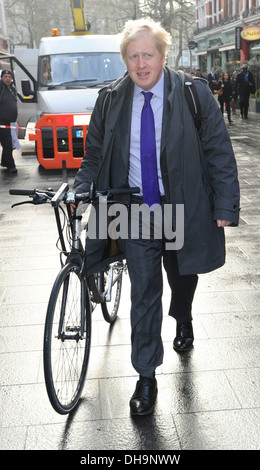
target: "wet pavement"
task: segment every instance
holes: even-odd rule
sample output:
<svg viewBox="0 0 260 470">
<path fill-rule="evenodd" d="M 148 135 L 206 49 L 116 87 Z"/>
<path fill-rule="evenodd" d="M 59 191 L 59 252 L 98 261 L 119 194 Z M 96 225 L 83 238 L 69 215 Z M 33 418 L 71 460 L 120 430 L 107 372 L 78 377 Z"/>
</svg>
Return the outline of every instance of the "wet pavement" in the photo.
<svg viewBox="0 0 260 470">
<path fill-rule="evenodd" d="M 164 363 L 157 371 L 159 393 L 154 414 L 144 417 L 130 418 L 129 401 L 138 378 L 130 363 L 129 282 L 126 274 L 118 319 L 112 328 L 104 321 L 100 311 L 95 310 L 93 317 L 93 337 L 88 375 L 80 404 L 71 416 L 61 416 L 52 409 L 46 393 L 43 374 L 42 349 L 45 312 L 51 287 L 59 268 L 59 257 L 55 244 L 58 237 L 51 205 L 37 206 L 27 205 L 11 209 L 10 205 L 20 198 L 8 195 L 9 188 L 59 187 L 66 175 L 59 171 L 46 171 L 39 168 L 31 143 L 22 140 L 22 152 L 15 151 L 18 175 L 7 175 L 4 169 L 0 170 L 1 223 L 0 240 L 0 372 L 0 405 L 1 411 L 0 434 L 0 449 L 5 450 L 69 450 L 92 451 L 96 450 L 169 451 L 192 450 L 260 450 L 260 266 L 259 262 L 260 236 L 260 114 L 250 113 L 247 121 L 239 119 L 239 114 L 233 117 L 234 122 L 228 127 L 232 140 L 238 164 L 241 189 L 241 225 L 237 228 L 227 228 L 227 261 L 225 267 L 206 275 L 201 274 L 193 308 L 195 341 L 193 350 L 182 356 L 173 351 L 172 342 L 175 335 L 175 322 L 167 314 L 170 297 L 168 286 L 165 282 L 163 336 L 165 350 Z M 70 183 L 74 180 L 75 171 L 69 171 L 67 176 Z"/>
</svg>

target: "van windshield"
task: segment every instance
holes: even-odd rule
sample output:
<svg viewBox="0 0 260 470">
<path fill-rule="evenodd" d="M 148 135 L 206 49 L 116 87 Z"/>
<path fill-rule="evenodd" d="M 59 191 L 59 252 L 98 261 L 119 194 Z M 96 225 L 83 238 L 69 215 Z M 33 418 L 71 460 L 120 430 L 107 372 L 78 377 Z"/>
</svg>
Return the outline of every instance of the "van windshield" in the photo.
<svg viewBox="0 0 260 470">
<path fill-rule="evenodd" d="M 123 75 L 126 71 L 126 67 L 119 52 L 98 52 L 96 53 L 80 53 L 64 54 L 48 55 L 39 57 L 39 79 L 38 81 L 40 89 L 50 89 L 62 86 L 70 88 L 75 88 L 101 86 Z"/>
</svg>

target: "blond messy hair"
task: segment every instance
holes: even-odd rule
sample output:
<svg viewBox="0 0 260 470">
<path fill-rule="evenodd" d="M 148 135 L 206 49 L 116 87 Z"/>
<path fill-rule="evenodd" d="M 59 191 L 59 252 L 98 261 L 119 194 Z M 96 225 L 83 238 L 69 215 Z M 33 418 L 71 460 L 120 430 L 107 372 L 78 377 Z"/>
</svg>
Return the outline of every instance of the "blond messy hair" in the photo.
<svg viewBox="0 0 260 470">
<path fill-rule="evenodd" d="M 125 63 L 126 59 L 126 51 L 129 44 L 132 40 L 136 39 L 141 33 L 148 32 L 155 42 L 157 48 L 162 57 L 167 55 L 168 50 L 171 43 L 171 38 L 169 33 L 163 28 L 159 22 L 156 22 L 149 18 L 145 18 L 147 19 L 130 20 L 126 22 L 123 30 L 121 36 L 120 49 L 122 58 Z"/>
</svg>

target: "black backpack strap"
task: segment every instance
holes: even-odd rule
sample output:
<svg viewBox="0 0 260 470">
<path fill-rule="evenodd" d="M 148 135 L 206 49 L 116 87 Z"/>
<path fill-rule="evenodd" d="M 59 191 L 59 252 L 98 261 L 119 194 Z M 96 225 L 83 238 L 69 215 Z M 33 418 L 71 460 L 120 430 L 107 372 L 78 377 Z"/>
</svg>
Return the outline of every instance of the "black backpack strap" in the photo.
<svg viewBox="0 0 260 470">
<path fill-rule="evenodd" d="M 194 83 L 194 79 L 198 79 L 193 77 L 189 74 L 183 72 L 183 71 L 180 70 L 176 72 L 180 78 L 184 93 L 187 101 L 196 127 L 198 131 L 200 130 L 202 117 L 201 116 L 201 107 L 198 95 L 195 84 Z"/>
<path fill-rule="evenodd" d="M 189 105 L 190 110 L 194 120 L 194 123 L 198 131 L 198 135 L 200 139 L 200 129 L 202 122 L 201 107 L 199 99 L 194 81 L 196 80 L 200 80 L 204 82 L 207 87 L 208 85 L 207 80 L 199 77 L 194 77 L 181 71 L 177 71 L 178 74 L 181 80 L 182 86 L 183 87 L 185 96 Z M 204 158 L 202 158 L 202 152 L 200 152 L 200 156 L 201 164 L 204 170 L 204 173 L 210 187 L 212 187 L 208 173 L 208 169 Z"/>
</svg>

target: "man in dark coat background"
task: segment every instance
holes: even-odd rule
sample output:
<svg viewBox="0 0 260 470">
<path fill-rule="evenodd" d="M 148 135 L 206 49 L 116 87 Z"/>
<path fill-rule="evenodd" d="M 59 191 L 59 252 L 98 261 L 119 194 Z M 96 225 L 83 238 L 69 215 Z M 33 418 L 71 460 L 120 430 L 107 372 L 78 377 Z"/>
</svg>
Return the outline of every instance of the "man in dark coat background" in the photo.
<svg viewBox="0 0 260 470">
<path fill-rule="evenodd" d="M 13 85 L 12 81 L 13 79 L 11 70 L 4 69 L 1 73 L 0 92 L 0 125 L 8 127 L 0 127 L 0 142 L 2 146 L 2 151 L 1 166 L 7 168 L 7 172 L 12 173 L 16 173 L 17 171 L 13 157 L 12 152 L 13 152 L 12 143 L 11 131 L 10 126 L 11 122 L 15 122 L 17 118 L 17 104 L 16 91 Z"/>
<path fill-rule="evenodd" d="M 235 90 L 239 95 L 240 113 L 240 117 L 247 119 L 248 115 L 249 101 L 250 93 L 255 94 L 255 83 L 253 75 L 248 69 L 248 65 L 244 64 L 242 67 L 242 71 L 238 74 L 235 86 Z"/>
<path fill-rule="evenodd" d="M 213 94 L 217 87 L 217 83 L 218 81 L 217 76 L 215 71 L 215 67 L 212 67 L 211 72 L 207 75 L 207 79 L 209 83 L 209 87 L 211 90 Z"/>
<path fill-rule="evenodd" d="M 74 188 L 79 192 L 88 191 L 90 183 L 95 181 L 97 189 L 140 187 L 140 195 L 121 197 L 126 202 L 130 202 L 129 215 L 131 219 L 133 205 L 143 206 L 146 196 L 144 181 L 147 171 L 143 168 L 141 142 L 145 93 L 151 92 L 151 107 L 154 115 L 157 177 L 159 194 L 163 216 L 168 206 L 172 211 L 172 229 L 177 231 L 177 207 L 182 207 L 184 212 L 183 229 L 184 236 L 183 243 L 174 247 L 174 240 L 165 236 L 143 240 L 140 228 L 139 237 L 131 238 L 130 232 L 124 247 L 131 285 L 131 319 L 132 363 L 139 376 L 135 391 L 130 401 L 131 415 L 144 415 L 153 412 L 157 394 L 156 368 L 163 362 L 163 346 L 161 337 L 163 280 L 162 275 L 162 259 L 172 294 L 169 314 L 176 319 L 176 336 L 172 345 L 176 351 L 182 353 L 189 350 L 193 346 L 192 303 L 198 280 L 198 274 L 209 272 L 222 266 L 225 262 L 225 242 L 224 227 L 239 224 L 239 187 L 236 164 L 230 139 L 220 110 L 205 80 L 194 79 L 202 110 L 202 126 L 198 135 L 178 74 L 166 67 L 165 62 L 170 36 L 158 23 L 146 19 L 126 22 L 121 41 L 121 55 L 127 66 L 128 74 L 101 90 L 91 117 L 86 140 L 86 152 L 74 183 Z M 91 241 L 95 246 L 95 254 L 102 256 L 102 249 L 97 249 L 99 240 L 87 240 L 87 251 L 91 250 Z M 152 230 L 156 211 L 152 206 L 150 212 Z M 107 99 L 109 104 L 104 122 L 104 103 Z M 166 245 L 173 241 L 173 249 Z"/>
</svg>

